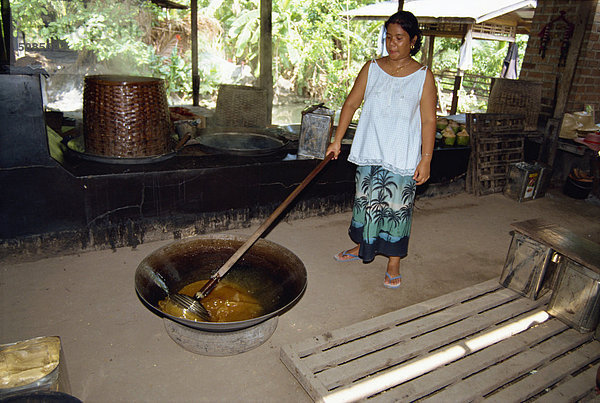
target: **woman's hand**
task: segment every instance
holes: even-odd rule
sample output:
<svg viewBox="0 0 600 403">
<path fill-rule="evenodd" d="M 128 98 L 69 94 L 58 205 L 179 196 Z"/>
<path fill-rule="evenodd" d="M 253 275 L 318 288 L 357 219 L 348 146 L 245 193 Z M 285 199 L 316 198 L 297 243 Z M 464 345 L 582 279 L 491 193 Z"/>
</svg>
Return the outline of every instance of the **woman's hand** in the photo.
<svg viewBox="0 0 600 403">
<path fill-rule="evenodd" d="M 416 185 L 421 185 L 425 183 L 430 177 L 430 163 L 431 157 L 424 157 L 427 159 L 421 159 L 417 167 L 414 176 L 413 174 L 413 178 L 416 182 Z"/>
<path fill-rule="evenodd" d="M 333 152 L 334 154 L 333 158 L 331 159 L 337 159 L 340 153 L 341 149 L 341 144 L 335 141 L 331 143 L 327 148 L 325 155 L 326 156 Z"/>
</svg>

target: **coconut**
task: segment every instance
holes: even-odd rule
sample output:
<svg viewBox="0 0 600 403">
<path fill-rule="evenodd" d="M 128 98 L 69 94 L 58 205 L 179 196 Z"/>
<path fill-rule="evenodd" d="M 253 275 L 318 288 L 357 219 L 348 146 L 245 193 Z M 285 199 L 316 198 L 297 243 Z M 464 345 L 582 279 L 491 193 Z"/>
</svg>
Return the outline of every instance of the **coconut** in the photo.
<svg viewBox="0 0 600 403">
<path fill-rule="evenodd" d="M 456 144 L 458 145 L 465 146 L 469 144 L 470 137 L 468 133 L 465 129 L 463 129 L 457 133 Z"/>
<path fill-rule="evenodd" d="M 437 130 L 441 130 L 440 131 L 444 129 L 448 126 L 448 119 L 446 118 L 437 118 L 436 125 Z"/>
<path fill-rule="evenodd" d="M 449 125 L 448 127 L 444 129 L 442 133 L 444 144 L 444 145 L 449 146 L 453 146 L 455 143 L 456 139 L 456 135 L 453 130 Z"/>
<path fill-rule="evenodd" d="M 459 131 L 460 131 L 460 125 L 459 123 L 455 121 L 450 121 L 452 122 L 449 122 L 448 126 L 451 127 L 455 134 Z"/>
</svg>

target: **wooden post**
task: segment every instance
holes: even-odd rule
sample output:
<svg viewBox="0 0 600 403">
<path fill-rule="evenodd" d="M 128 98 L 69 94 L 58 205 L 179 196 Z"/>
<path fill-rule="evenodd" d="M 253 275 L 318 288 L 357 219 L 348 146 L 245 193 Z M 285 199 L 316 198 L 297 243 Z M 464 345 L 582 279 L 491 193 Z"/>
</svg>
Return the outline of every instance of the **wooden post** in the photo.
<svg viewBox="0 0 600 403">
<path fill-rule="evenodd" d="M 398 11 L 402 11 L 403 9 L 404 4 L 404 0 L 398 0 Z"/>
<path fill-rule="evenodd" d="M 1 0 L 1 21 L 2 33 L 1 31 L 2 47 L 0 53 L 0 65 L 10 65 L 14 63 L 15 59 L 14 54 L 14 50 L 12 38 L 12 26 L 10 5 L 9 0 Z"/>
<path fill-rule="evenodd" d="M 192 64 L 191 68 L 192 70 L 192 87 L 193 105 L 198 107 L 199 103 L 199 85 L 198 62 L 198 38 L 197 15 L 198 6 L 197 5 L 197 0 L 191 0 L 191 42 Z"/>
<path fill-rule="evenodd" d="M 435 36 L 431 35 L 432 36 L 429 36 L 428 50 L 427 55 L 427 66 L 430 71 L 432 68 L 434 50 Z"/>
<path fill-rule="evenodd" d="M 463 73 L 459 68 L 455 77 L 453 91 L 452 96 L 452 100 L 450 114 L 453 115 L 457 113 L 458 101 L 458 97 L 459 99 L 458 93 L 461 87 L 463 77 Z"/>
<path fill-rule="evenodd" d="M 577 4 L 575 28 L 566 61 L 564 69 L 557 87 L 556 101 L 553 116 L 553 118 L 549 119 L 546 127 L 543 140 L 538 157 L 539 162 L 545 163 L 552 167 L 554 162 L 562 122 L 570 91 L 575 70 L 587 24 L 592 8 L 596 6 L 596 1 L 584 1 Z"/>
<path fill-rule="evenodd" d="M 568 99 L 576 66 L 590 13 L 592 8 L 596 6 L 596 1 L 587 1 L 578 2 L 576 11 L 577 19 L 575 23 L 575 28 L 571 42 L 571 45 L 568 51 L 565 67 L 561 76 L 558 88 L 556 103 L 553 117 L 562 119 Z"/>
<path fill-rule="evenodd" d="M 272 0 L 260 0 L 260 50 L 259 54 L 260 62 L 260 75 L 259 79 L 260 87 L 266 90 L 267 94 L 267 124 L 271 126 L 272 120 L 273 90 L 272 55 Z"/>
<path fill-rule="evenodd" d="M 424 48 L 428 48 L 429 38 L 429 36 L 423 36 L 422 38 L 421 53 L 419 62 L 424 65 L 427 65 L 427 53 Z"/>
<path fill-rule="evenodd" d="M 562 119 L 551 118 L 547 121 L 542 142 L 538 153 L 538 157 L 537 161 L 546 164 L 552 168 L 556 153 L 557 145 Z"/>
</svg>

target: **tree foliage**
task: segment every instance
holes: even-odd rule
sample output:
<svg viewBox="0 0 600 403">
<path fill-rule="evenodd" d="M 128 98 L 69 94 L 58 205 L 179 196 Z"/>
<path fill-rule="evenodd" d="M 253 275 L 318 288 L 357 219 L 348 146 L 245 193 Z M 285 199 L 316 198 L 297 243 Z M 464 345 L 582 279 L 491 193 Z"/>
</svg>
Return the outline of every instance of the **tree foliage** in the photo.
<svg viewBox="0 0 600 403">
<path fill-rule="evenodd" d="M 162 55 L 149 39 L 149 31 L 183 25 L 189 31 L 189 10 L 167 10 L 154 6 L 149 0 L 122 0 L 111 2 L 100 0 L 10 0 L 15 29 L 33 40 L 59 39 L 66 41 L 71 49 L 91 55 L 101 64 L 126 66 L 131 74 L 147 73 L 165 78 L 170 91 L 188 99 L 191 94 L 191 51 L 178 40 L 172 50 Z M 365 0 L 274 0 L 272 16 L 273 65 L 275 81 L 281 78 L 291 81 L 298 95 L 322 101 L 335 108 L 339 108 L 353 84 L 355 76 L 365 62 L 376 56 L 378 38 L 381 22 L 369 21 L 349 21 L 339 15 L 343 11 L 365 5 Z M 215 22 L 220 28 L 213 33 L 210 25 L 199 25 L 199 73 L 201 77 L 201 92 L 209 94 L 217 87 L 219 78 L 219 64 L 214 60 L 219 59 L 250 67 L 255 76 L 259 71 L 259 43 L 260 37 L 259 0 L 198 0 L 200 20 Z M 477 41 L 473 72 L 481 75 L 498 76 L 506 51 L 506 42 Z M 436 38 L 433 71 L 455 70 L 458 58 L 459 39 Z M 179 0 L 180 4 L 189 5 L 189 0 Z M 526 44 L 521 39 L 521 56 Z"/>
</svg>

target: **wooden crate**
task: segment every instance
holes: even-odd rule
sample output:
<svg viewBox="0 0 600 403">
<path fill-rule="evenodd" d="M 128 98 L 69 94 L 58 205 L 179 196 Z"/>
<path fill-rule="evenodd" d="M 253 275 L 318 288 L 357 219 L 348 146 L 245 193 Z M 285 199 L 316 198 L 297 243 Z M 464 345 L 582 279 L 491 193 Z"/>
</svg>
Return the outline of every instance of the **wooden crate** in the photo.
<svg viewBox="0 0 600 403">
<path fill-rule="evenodd" d="M 501 114 L 467 114 L 466 121 L 468 131 L 471 137 L 471 151 L 466 183 L 467 191 L 479 196 L 503 191 L 506 182 L 508 168 L 512 163 L 523 161 L 524 157 L 524 119 L 523 115 Z"/>
<path fill-rule="evenodd" d="M 469 130 L 469 134 L 480 138 L 493 136 L 510 135 L 518 134 L 523 132 L 525 125 L 524 121 L 525 117 L 523 115 L 515 114 L 491 113 L 473 113 L 471 114 L 466 114 L 466 118 L 467 126 Z"/>
<path fill-rule="evenodd" d="M 338 402 L 363 400 L 376 401 L 428 401 L 455 402 L 487 399 L 491 401 L 508 402 L 538 399 L 542 401 L 565 401 L 594 395 L 595 368 L 600 360 L 600 342 L 593 340 L 593 333 L 581 334 L 560 321 L 548 316 L 544 310 L 548 298 L 533 301 L 503 287 L 495 279 L 489 281 L 290 345 L 283 346 L 280 353 L 281 360 L 315 401 Z"/>
<path fill-rule="evenodd" d="M 500 138 L 486 138 L 480 139 L 477 143 L 477 167 L 478 189 L 478 195 L 482 195 L 494 193 L 502 191 L 506 183 L 508 169 L 511 163 L 523 161 L 524 157 L 524 138 L 520 137 L 502 137 Z"/>
</svg>

